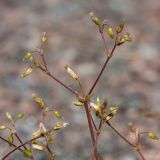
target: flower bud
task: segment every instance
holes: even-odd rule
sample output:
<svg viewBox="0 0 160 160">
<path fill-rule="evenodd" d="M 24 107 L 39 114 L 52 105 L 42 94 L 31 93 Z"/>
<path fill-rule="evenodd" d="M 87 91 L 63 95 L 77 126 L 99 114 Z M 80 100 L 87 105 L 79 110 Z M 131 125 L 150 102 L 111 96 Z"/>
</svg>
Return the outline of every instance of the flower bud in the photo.
<svg viewBox="0 0 160 160">
<path fill-rule="evenodd" d="M 108 29 L 108 35 L 111 36 L 109 37 L 113 39 L 114 37 L 114 33 L 112 28 L 110 26 Z"/>
<path fill-rule="evenodd" d="M 45 44 L 47 40 L 46 32 L 43 32 L 42 34 L 41 41 L 44 45 Z"/>
</svg>

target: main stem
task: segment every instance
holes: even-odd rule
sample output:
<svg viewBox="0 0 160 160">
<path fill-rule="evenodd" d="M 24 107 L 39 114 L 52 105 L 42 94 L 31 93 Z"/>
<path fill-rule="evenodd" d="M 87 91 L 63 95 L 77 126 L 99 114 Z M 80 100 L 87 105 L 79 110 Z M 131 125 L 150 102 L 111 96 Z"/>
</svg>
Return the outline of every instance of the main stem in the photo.
<svg viewBox="0 0 160 160">
<path fill-rule="evenodd" d="M 95 145 L 95 140 L 93 127 L 91 119 L 90 112 L 88 106 L 88 102 L 85 102 L 84 105 L 87 118 L 89 129 L 91 137 L 93 149 L 94 151 L 94 156 L 96 160 L 98 160 L 98 156 L 97 149 L 94 145 Z"/>
</svg>

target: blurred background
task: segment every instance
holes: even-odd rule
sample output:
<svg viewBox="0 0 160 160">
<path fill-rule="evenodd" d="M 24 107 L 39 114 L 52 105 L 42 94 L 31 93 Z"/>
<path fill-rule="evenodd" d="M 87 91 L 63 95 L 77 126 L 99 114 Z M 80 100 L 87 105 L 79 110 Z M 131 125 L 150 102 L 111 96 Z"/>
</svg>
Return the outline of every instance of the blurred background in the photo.
<svg viewBox="0 0 160 160">
<path fill-rule="evenodd" d="M 18 123 L 18 130 L 22 137 L 26 140 L 30 137 L 32 132 L 38 128 L 38 119 L 41 114 L 41 110 L 33 102 L 31 95 L 33 92 L 45 99 L 46 105 L 60 111 L 64 115 L 64 119 L 70 124 L 67 128 L 59 132 L 55 136 L 55 141 L 53 148 L 57 154 L 57 160 L 88 160 L 90 156 L 90 137 L 86 121 L 85 114 L 82 108 L 75 107 L 72 102 L 76 99 L 62 87 L 39 71 L 34 71 L 32 75 L 24 79 L 19 78 L 19 74 L 23 72 L 27 67 L 22 61 L 26 51 L 35 49 L 40 43 L 40 37 L 43 31 L 47 31 L 48 40 L 45 50 L 47 63 L 51 71 L 58 77 L 67 84 L 76 89 L 76 85 L 65 72 L 64 65 L 69 64 L 78 74 L 86 90 L 90 88 L 105 59 L 104 47 L 96 26 L 90 19 L 89 12 L 93 10 L 100 19 L 106 19 L 109 24 L 115 27 L 124 19 L 126 24 L 125 31 L 130 33 L 133 39 L 133 43 L 127 43 L 117 48 L 115 54 L 108 67 L 96 88 L 93 98 L 97 96 L 101 99 L 108 98 L 109 104 L 119 106 L 119 110 L 116 116 L 111 120 L 113 125 L 122 133 L 127 137 L 131 137 L 128 128 L 128 123 L 132 121 L 140 131 L 151 131 L 160 137 L 160 75 L 160 52 L 160 0 L 154 0 L 72 0 L 1 0 L 0 3 L 0 120 L 1 125 L 5 119 L 5 112 L 9 112 L 13 115 L 23 112 L 26 114 L 25 119 Z M 99 143 L 99 153 L 103 156 L 104 160 L 138 160 L 136 153 L 122 140 L 105 125 Z M 160 160 L 160 142 L 143 137 L 141 140 L 143 153 L 147 160 Z M 0 159 L 9 151 L 8 145 L 0 140 Z M 7 159 L 24 159 L 21 154 L 17 152 Z M 47 157 L 47 155 L 39 154 L 36 156 L 41 160 Z M 113 44 L 109 41 L 108 45 L 110 49 Z M 4 136 L 7 137 L 7 133 L 5 132 Z M 4 134 L 1 131 L 0 135 Z"/>
</svg>

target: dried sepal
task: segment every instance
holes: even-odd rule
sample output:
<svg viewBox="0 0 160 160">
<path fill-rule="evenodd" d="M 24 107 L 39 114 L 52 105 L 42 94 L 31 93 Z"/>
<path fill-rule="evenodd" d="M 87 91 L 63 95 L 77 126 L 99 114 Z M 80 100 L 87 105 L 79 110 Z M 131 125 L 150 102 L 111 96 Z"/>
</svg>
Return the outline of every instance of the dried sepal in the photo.
<svg viewBox="0 0 160 160">
<path fill-rule="evenodd" d="M 96 111 L 97 112 L 101 112 L 102 110 L 102 105 L 100 103 L 100 98 L 98 97 L 96 97 L 96 103 L 94 103 L 90 102 L 90 107 Z"/>
<path fill-rule="evenodd" d="M 109 115 L 104 115 L 102 116 L 104 121 L 107 122 L 111 120 L 113 118 L 114 114 L 112 113 L 107 114 Z"/>
<path fill-rule="evenodd" d="M 44 103 L 43 99 L 37 96 L 33 93 L 32 96 L 35 102 L 43 109 L 45 107 L 45 103 Z"/>
<path fill-rule="evenodd" d="M 41 67 L 41 64 L 39 60 L 38 59 L 34 59 L 33 64 L 36 65 L 34 66 L 38 68 Z"/>
<path fill-rule="evenodd" d="M 108 29 L 108 34 L 110 38 L 114 39 L 114 33 L 112 28 L 110 26 Z"/>
<path fill-rule="evenodd" d="M 103 103 L 101 105 L 102 110 L 106 109 L 108 105 L 108 101 L 106 97 L 103 101 Z"/>
<path fill-rule="evenodd" d="M 29 67 L 26 71 L 20 74 L 20 77 L 24 78 L 25 77 L 26 77 L 32 73 L 33 71 L 33 67 Z"/>
<path fill-rule="evenodd" d="M 33 138 L 37 137 L 41 135 L 41 132 L 39 128 L 38 130 L 32 133 Z"/>
<path fill-rule="evenodd" d="M 58 111 L 53 111 L 53 115 L 57 118 L 59 118 L 59 119 L 63 117 L 61 113 Z"/>
<path fill-rule="evenodd" d="M 42 34 L 41 41 L 44 45 L 47 41 L 47 39 L 46 32 L 43 32 Z"/>
<path fill-rule="evenodd" d="M 117 34 L 121 33 L 122 32 L 124 27 L 124 23 L 122 23 L 118 25 L 116 29 Z"/>
<path fill-rule="evenodd" d="M 100 25 L 100 21 L 98 17 L 96 16 L 94 12 L 91 12 L 89 13 L 92 20 L 96 25 Z"/>
<path fill-rule="evenodd" d="M 78 76 L 68 65 L 64 65 L 66 66 L 64 67 L 73 80 L 78 80 Z"/>
<path fill-rule="evenodd" d="M 6 125 L 1 125 L 0 128 L 0 130 L 4 130 L 8 128 Z"/>
<path fill-rule="evenodd" d="M 154 134 L 155 133 L 150 132 L 146 132 L 147 135 L 150 139 L 159 140 L 159 137 Z"/>
<path fill-rule="evenodd" d="M 48 143 L 52 144 L 54 142 L 54 138 L 52 134 L 47 134 L 46 138 L 47 138 Z"/>
<path fill-rule="evenodd" d="M 33 155 L 32 156 L 32 151 L 28 149 L 25 149 L 23 152 L 23 154 L 27 157 L 31 158 Z"/>
<path fill-rule="evenodd" d="M 56 160 L 56 154 L 53 152 L 52 151 L 49 155 L 50 160 Z"/>
<path fill-rule="evenodd" d="M 100 105 L 98 105 L 94 103 L 91 102 L 90 104 L 91 108 L 93 108 L 96 112 L 100 112 L 101 110 L 101 109 Z"/>
<path fill-rule="evenodd" d="M 47 132 L 47 131 L 43 123 L 40 123 L 39 126 L 39 130 L 40 128 L 41 135 L 45 136 Z"/>
<path fill-rule="evenodd" d="M 23 113 L 21 113 L 17 115 L 17 119 L 22 119 L 23 118 L 25 114 Z"/>
<path fill-rule="evenodd" d="M 125 34 L 123 38 L 127 41 L 130 42 L 132 41 L 132 39 L 129 33 Z"/>
<path fill-rule="evenodd" d="M 116 41 L 116 45 L 120 46 L 121 45 L 126 41 L 125 38 L 121 38 L 121 39 Z"/>
<path fill-rule="evenodd" d="M 108 109 L 111 113 L 116 114 L 118 110 L 118 107 L 113 106 L 109 106 Z"/>
<path fill-rule="evenodd" d="M 32 144 L 32 147 L 37 150 L 40 151 L 44 151 L 44 147 L 40 145 L 36 144 Z"/>
<path fill-rule="evenodd" d="M 97 95 L 96 102 L 96 103 L 99 107 L 100 105 L 100 99 Z"/>
<path fill-rule="evenodd" d="M 77 101 L 73 103 L 75 106 L 79 106 L 80 107 L 84 106 L 84 103 L 80 102 L 81 101 Z"/>
<path fill-rule="evenodd" d="M 129 129 L 132 133 L 136 133 L 137 132 L 137 128 L 135 128 L 135 126 L 131 123 L 128 124 Z"/>
<path fill-rule="evenodd" d="M 53 128 L 54 130 L 58 130 L 62 128 L 64 128 L 69 125 L 68 123 L 64 122 L 57 122 Z"/>
<path fill-rule="evenodd" d="M 30 52 L 26 52 L 25 57 L 24 55 L 23 61 L 27 60 L 32 61 L 33 59 L 32 53 Z"/>
</svg>

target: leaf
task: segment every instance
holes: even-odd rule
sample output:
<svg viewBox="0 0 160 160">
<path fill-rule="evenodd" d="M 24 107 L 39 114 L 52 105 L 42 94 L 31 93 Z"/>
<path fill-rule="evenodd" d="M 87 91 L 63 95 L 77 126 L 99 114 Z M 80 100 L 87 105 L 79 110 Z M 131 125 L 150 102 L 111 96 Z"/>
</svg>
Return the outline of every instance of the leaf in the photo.
<svg viewBox="0 0 160 160">
<path fill-rule="evenodd" d="M 1 127 L 0 125 L 0 130 L 4 130 L 8 128 L 7 127 L 6 125 L 2 125 Z"/>
<path fill-rule="evenodd" d="M 159 140 L 159 137 L 158 137 L 154 134 L 151 132 L 147 132 L 147 135 L 150 139 Z"/>
<path fill-rule="evenodd" d="M 67 65 L 64 66 L 66 67 L 64 67 L 73 80 L 78 80 L 78 77 L 76 73 Z"/>
<path fill-rule="evenodd" d="M 44 147 L 40 145 L 36 144 L 32 144 L 32 147 L 37 150 L 40 151 L 44 151 Z"/>
<path fill-rule="evenodd" d="M 61 113 L 57 111 L 53 111 L 53 115 L 57 118 L 60 118 L 58 119 L 62 118 L 62 114 Z"/>
<path fill-rule="evenodd" d="M 113 39 L 114 37 L 113 29 L 110 27 L 108 29 L 108 33 L 109 37 Z"/>
<path fill-rule="evenodd" d="M 29 67 L 25 72 L 21 73 L 20 77 L 24 78 L 25 77 L 26 77 L 32 73 L 33 71 L 33 67 Z"/>
<path fill-rule="evenodd" d="M 26 150 L 23 151 L 23 154 L 27 157 L 31 158 L 32 157 L 32 153 L 31 150 L 26 149 Z"/>
<path fill-rule="evenodd" d="M 24 113 L 21 113 L 17 115 L 18 120 L 19 119 L 22 119 L 24 117 Z"/>
</svg>

